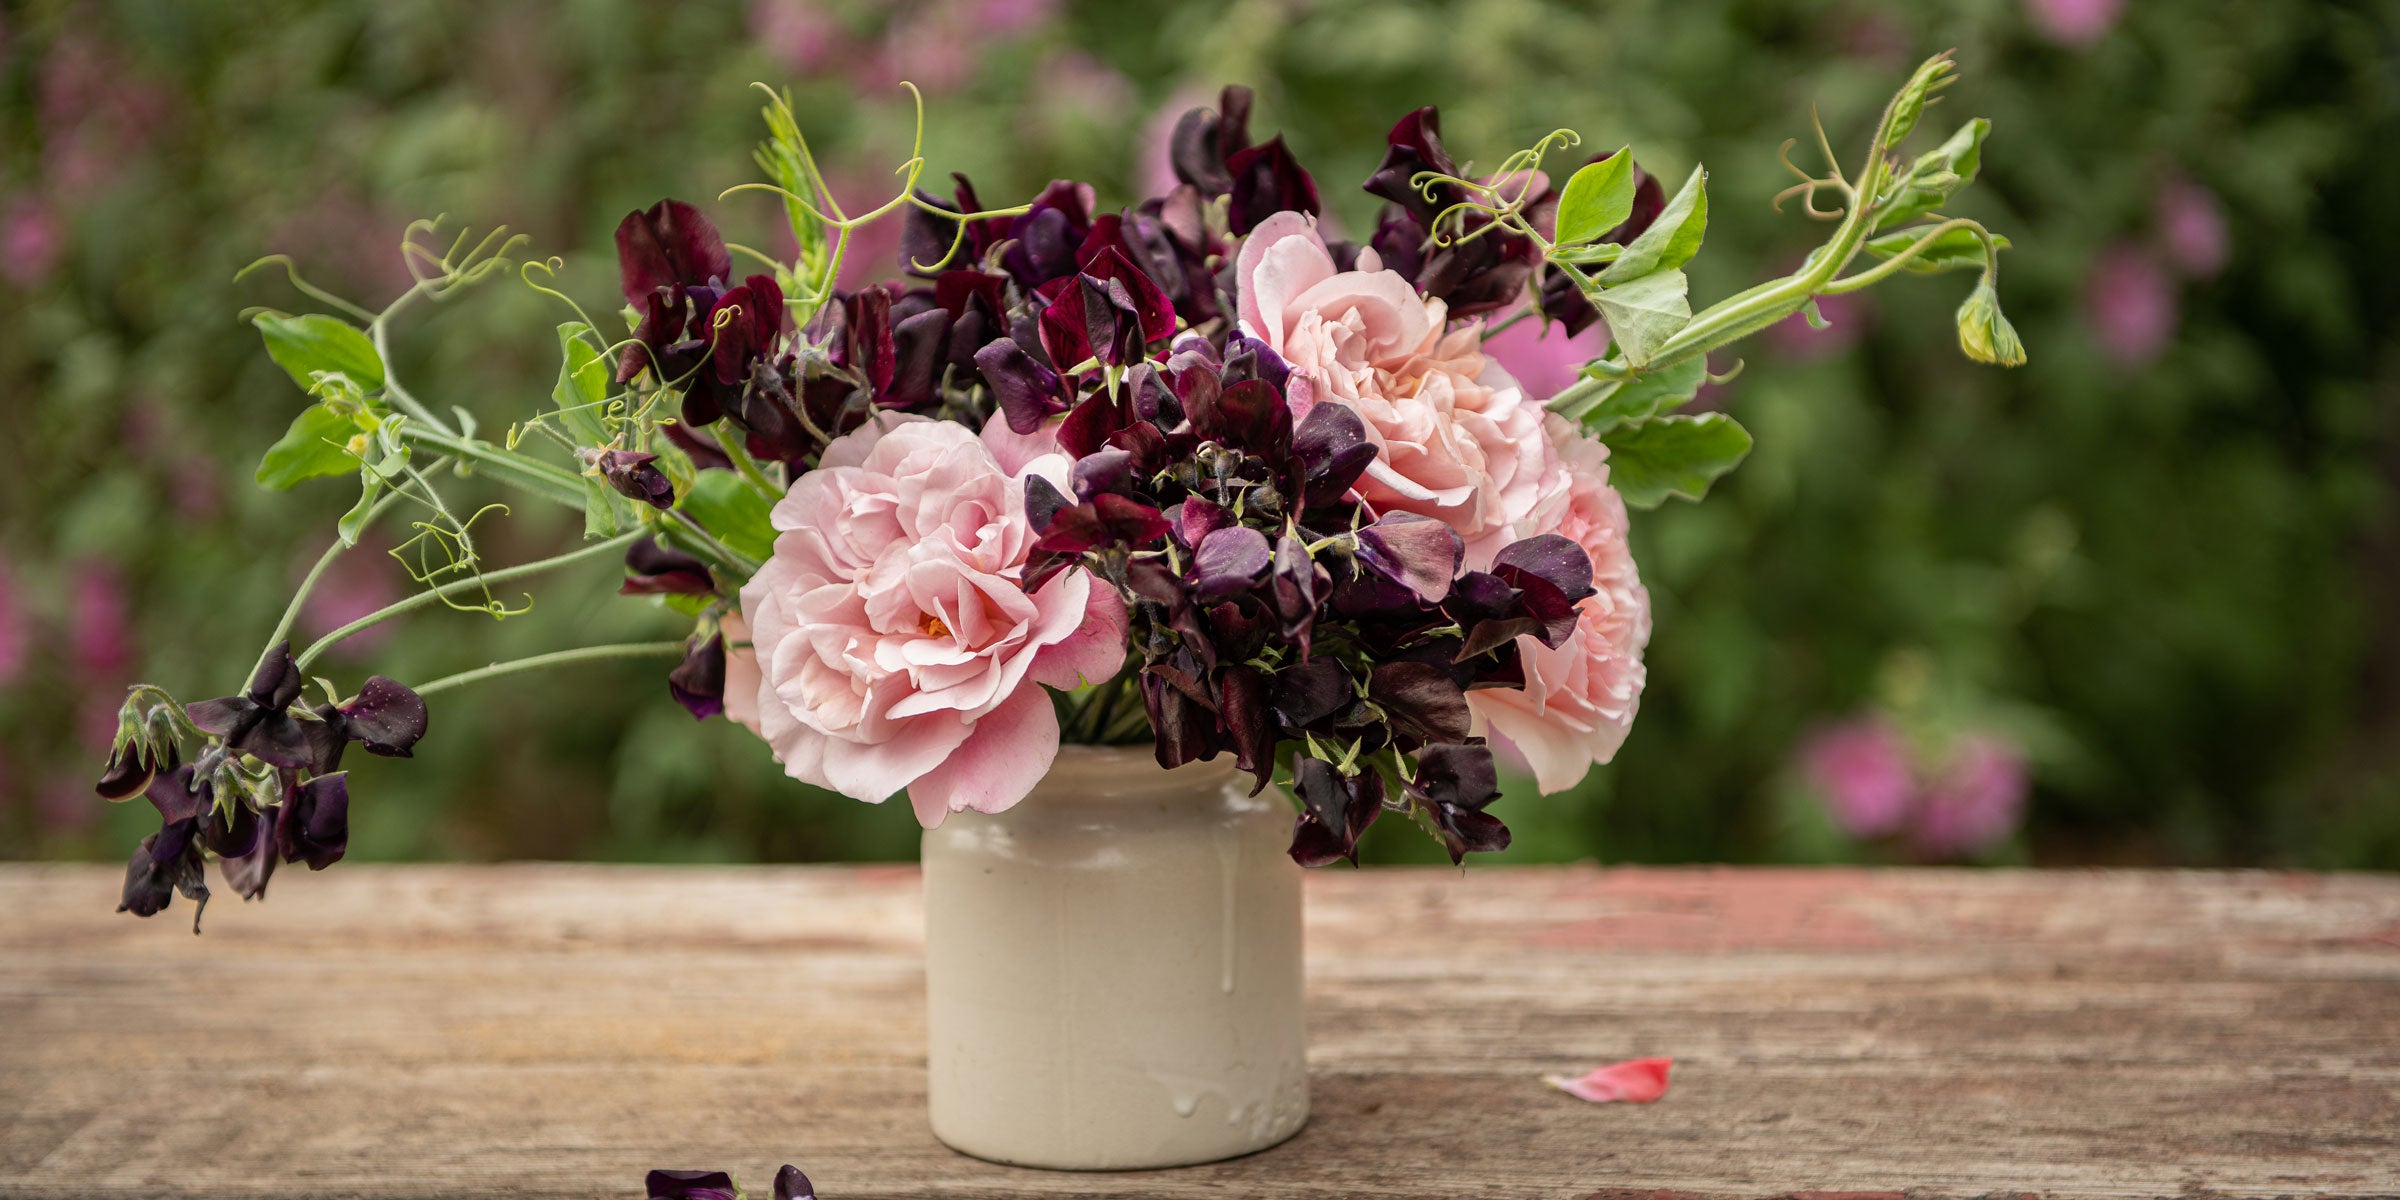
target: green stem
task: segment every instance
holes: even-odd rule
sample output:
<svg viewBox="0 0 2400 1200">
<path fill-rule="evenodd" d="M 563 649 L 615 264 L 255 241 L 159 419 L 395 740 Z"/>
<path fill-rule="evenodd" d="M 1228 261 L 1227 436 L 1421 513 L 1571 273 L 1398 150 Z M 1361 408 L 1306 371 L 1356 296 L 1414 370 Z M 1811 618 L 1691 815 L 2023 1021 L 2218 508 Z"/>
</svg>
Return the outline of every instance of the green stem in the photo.
<svg viewBox="0 0 2400 1200">
<path fill-rule="evenodd" d="M 1980 223 L 1968 218 L 1954 218 L 1925 229 L 1924 236 L 1882 263 L 1858 274 L 1829 282 L 1820 294 L 1835 295 L 1863 289 L 1906 268 L 1907 264 L 1926 250 L 1936 238 L 1954 229 L 1968 228 L 1976 231 L 1986 246 L 1988 258 L 1996 253 L 1991 248 L 1989 234 Z"/>
<path fill-rule="evenodd" d="M 762 562 L 724 544 L 695 519 L 680 509 L 673 509 L 664 514 L 674 527 L 662 532 L 666 541 L 685 551 L 710 560 L 711 564 L 746 579 L 760 569 Z"/>
<path fill-rule="evenodd" d="M 269 654 L 288 637 L 307 599 L 322 576 L 340 554 L 351 547 L 337 537 L 324 551 L 301 582 L 278 621 L 254 665 L 252 677 L 265 665 Z M 403 494 L 396 489 L 389 492 L 370 508 L 362 528 L 369 526 L 393 505 L 403 498 Z"/>
<path fill-rule="evenodd" d="M 542 572 L 625 547 L 642 536 L 644 531 L 636 530 L 556 556 L 476 576 L 425 590 L 359 618 L 329 633 L 310 646 L 295 660 L 302 670 L 332 646 L 364 629 L 441 600 L 447 596 Z"/>
<path fill-rule="evenodd" d="M 449 434 L 455 431 L 412 395 L 399 381 L 393 367 L 388 334 L 390 319 L 423 291 L 424 285 L 420 282 L 394 300 L 369 326 L 368 333 L 384 369 L 386 399 L 416 420 L 423 422 L 438 432 Z"/>
<path fill-rule="evenodd" d="M 581 512 L 585 505 L 586 493 L 581 477 L 562 468 L 479 439 L 465 438 L 410 422 L 402 426 L 402 439 L 437 448 L 474 464 L 496 480 L 543 497 Z"/>
<path fill-rule="evenodd" d="M 613 644 L 578 648 L 498 663 L 444 677 L 416 686 L 413 690 L 421 697 L 484 680 L 561 665 L 623 658 L 681 656 L 687 652 L 686 643 L 679 641 Z"/>
<path fill-rule="evenodd" d="M 730 421 L 719 421 L 712 428 L 715 439 L 744 479 L 769 498 L 779 497 L 782 493 L 764 474 L 732 428 Z"/>
<path fill-rule="evenodd" d="M 1915 78 L 1884 109 L 1843 221 L 1809 265 L 1794 274 L 1756 286 L 1705 309 L 1658 346 L 1640 373 L 1652 373 L 1705 354 L 1758 332 L 1792 315 L 1833 282 L 1857 255 L 1873 228 L 1875 209 L 1890 178 L 1886 157 L 1893 147 L 1892 129 L 1901 101 L 1915 84 Z M 1564 413 L 1589 404 L 1615 382 L 1585 379 L 1559 392 L 1549 406 Z"/>
</svg>

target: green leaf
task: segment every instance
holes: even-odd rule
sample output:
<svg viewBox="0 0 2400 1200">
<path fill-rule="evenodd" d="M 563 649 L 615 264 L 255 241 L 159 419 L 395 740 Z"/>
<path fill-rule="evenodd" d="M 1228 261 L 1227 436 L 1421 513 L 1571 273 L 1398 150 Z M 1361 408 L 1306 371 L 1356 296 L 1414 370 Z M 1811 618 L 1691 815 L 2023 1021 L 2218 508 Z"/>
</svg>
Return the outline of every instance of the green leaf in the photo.
<svg viewBox="0 0 2400 1200">
<path fill-rule="evenodd" d="M 1893 100 L 1890 122 L 1886 131 L 1884 145 L 1878 150 L 1895 148 L 1910 135 L 1934 94 L 1956 83 L 1955 65 L 1946 54 L 1934 56 L 1921 65 Z"/>
<path fill-rule="evenodd" d="M 1637 369 L 1646 366 L 1654 350 L 1690 322 L 1691 314 L 1687 295 L 1688 281 L 1680 270 L 1662 270 L 1589 296 L 1605 318 L 1616 346 L 1621 350 L 1627 364 Z"/>
<path fill-rule="evenodd" d="M 256 482 L 271 489 L 284 491 L 307 479 L 352 474 L 360 469 L 360 458 L 349 449 L 350 441 L 361 432 L 353 417 L 318 403 L 300 412 L 280 439 L 266 451 L 255 473 Z"/>
<path fill-rule="evenodd" d="M 1595 406 L 1587 410 L 1581 419 L 1586 431 L 1598 437 L 1621 426 L 1644 421 L 1689 402 L 1706 379 L 1706 356 L 1696 356 L 1683 362 L 1610 385 Z"/>
<path fill-rule="evenodd" d="M 609 439 L 600 409 L 608 394 L 611 380 L 607 362 L 583 335 L 591 331 L 582 322 L 567 322 L 557 326 L 562 352 L 562 366 L 552 394 L 568 432 L 580 443 L 596 446 L 605 445 Z"/>
<path fill-rule="evenodd" d="M 679 500 L 676 507 L 696 519 L 706 530 L 730 548 L 761 561 L 772 554 L 776 534 L 771 521 L 772 502 L 731 470 L 701 470 L 690 487 Z"/>
<path fill-rule="evenodd" d="M 370 392 L 384 386 L 384 365 L 370 340 L 360 330 L 337 318 L 322 314 L 305 314 L 291 318 L 263 312 L 252 321 L 262 334 L 269 354 L 305 390 L 314 390 L 317 372 L 338 372 L 362 389 Z"/>
<path fill-rule="evenodd" d="M 340 520 L 337 527 L 338 536 L 345 546 L 355 546 L 364 530 L 369 512 L 379 498 L 385 484 L 384 478 L 371 468 L 360 471 L 363 492 L 355 505 Z"/>
<path fill-rule="evenodd" d="M 1943 145 L 1918 157 L 1905 176 L 1895 181 L 1875 208 L 1873 230 L 1882 231 L 1912 221 L 1942 206 L 1976 177 L 1980 162 L 1980 145 L 1990 130 L 1990 121 L 1977 117 L 1959 128 Z"/>
<path fill-rule="evenodd" d="M 1678 269 L 1696 254 L 1705 234 L 1707 219 L 1704 167 L 1696 167 L 1681 189 L 1672 197 L 1653 224 L 1625 248 L 1625 252 L 1597 277 L 1602 284 L 1614 285 L 1627 283 L 1652 273 Z"/>
<path fill-rule="evenodd" d="M 582 477 L 585 491 L 585 536 L 588 541 L 616 536 L 620 528 L 620 514 L 616 493 L 600 477 L 587 475 Z"/>
<path fill-rule="evenodd" d="M 1563 247 L 1591 242 L 1625 222 L 1631 214 L 1635 192 L 1632 158 L 1627 147 L 1598 162 L 1585 165 L 1570 178 L 1560 197 L 1556 215 L 1556 244 Z"/>
<path fill-rule="evenodd" d="M 1929 275 L 1959 269 L 1981 269 L 1987 264 L 1982 240 L 1970 228 L 1952 228 L 1933 237 L 1927 247 L 1906 263 L 1903 269 L 1913 273 Z M 1863 249 L 1878 258 L 1890 259 L 1925 237 L 1925 226 L 1878 236 L 1866 242 Z M 2011 243 L 2005 236 L 1993 235 L 1994 249 L 2007 249 Z"/>
<path fill-rule="evenodd" d="M 1670 496 L 1696 501 L 1704 497 L 1713 481 L 1736 467 L 1752 448 L 1752 438 L 1742 426 L 1721 412 L 1688 416 L 1666 416 L 1619 427 L 1602 438 L 1609 448 L 1609 478 L 1629 506 L 1654 509 Z"/>
</svg>

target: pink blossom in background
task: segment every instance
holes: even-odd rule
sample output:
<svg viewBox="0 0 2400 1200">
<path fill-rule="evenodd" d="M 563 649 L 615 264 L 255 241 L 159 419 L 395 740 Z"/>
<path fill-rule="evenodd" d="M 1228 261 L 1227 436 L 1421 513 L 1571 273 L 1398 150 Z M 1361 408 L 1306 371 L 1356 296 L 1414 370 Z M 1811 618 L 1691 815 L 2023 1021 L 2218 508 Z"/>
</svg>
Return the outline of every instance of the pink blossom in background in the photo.
<svg viewBox="0 0 2400 1200">
<path fill-rule="evenodd" d="M 2154 217 L 2159 238 L 2170 264 L 2187 277 L 2207 279 L 2221 271 L 2230 257 L 2230 239 L 2222 207 L 2214 191 L 2179 173 L 2162 185 L 2154 201 Z"/>
<path fill-rule="evenodd" d="M 1648 1104 L 1662 1098 L 1667 1090 L 1672 1057 L 1652 1057 L 1625 1061 L 1601 1066 L 1581 1076 L 1543 1075 L 1544 1082 L 1579 1099 L 1594 1103 L 1621 1102 Z"/>
<path fill-rule="evenodd" d="M 2019 749 L 1992 736 L 1970 735 L 1960 738 L 1923 797 L 1920 811 L 1911 831 L 1911 844 L 1928 858 L 1954 857 L 1985 850 L 2008 838 L 2022 818 L 2028 787 L 2027 766 Z"/>
<path fill-rule="evenodd" d="M 402 599 L 398 579 L 399 564 L 387 555 L 388 546 L 366 539 L 351 553 L 337 557 L 303 603 L 303 628 L 323 634 Z M 346 638 L 335 653 L 355 658 L 370 655 L 394 636 L 397 627 L 388 622 L 370 627 Z M 315 560 L 313 555 L 294 564 L 293 579 L 295 586 Z"/>
<path fill-rule="evenodd" d="M 1482 351 L 1515 378 L 1530 399 L 1546 400 L 1576 381 L 1583 365 L 1604 352 L 1609 342 L 1605 324 L 1596 321 L 1580 334 L 1570 335 L 1563 324 L 1530 316 L 1485 339 Z"/>
<path fill-rule="evenodd" d="M 752 38 L 772 57 L 795 72 L 807 73 L 837 62 L 845 40 L 841 25 L 819 0 L 754 0 L 748 11 Z"/>
<path fill-rule="evenodd" d="M 1801 766 L 1839 829 L 1852 838 L 1876 838 L 1896 832 L 1907 819 L 1916 793 L 1906 743 L 1888 723 L 1876 718 L 1861 718 L 1822 728 L 1804 741 L 1800 753 Z"/>
<path fill-rule="evenodd" d="M 94 801 L 90 774 L 81 772 L 61 771 L 50 776 L 41 787 L 35 809 L 36 827 L 44 832 L 61 833 L 77 833 L 91 828 L 100 817 L 101 806 Z M 109 730 L 112 738 L 115 726 L 113 706 L 110 711 Z"/>
<path fill-rule="evenodd" d="M 1863 293 L 1818 297 L 1818 313 L 1828 325 L 1823 329 L 1812 328 L 1804 314 L 1795 314 L 1769 328 L 1766 335 L 1770 344 L 1784 356 L 1795 361 L 1812 361 L 1832 357 L 1850 350 L 1860 342 L 1866 330 L 1871 309 Z"/>
<path fill-rule="evenodd" d="M 2071 48 L 2087 48 L 2101 40 L 2120 20 L 2127 0 L 2026 0 L 2027 15 L 2038 32 L 2052 42 Z"/>
<path fill-rule="evenodd" d="M 2104 251 L 2094 262 L 2083 286 L 2086 321 L 2103 353 L 2121 367 L 2138 367 L 2156 360 L 2173 341 L 2179 322 L 2179 303 L 2174 285 L 2160 265 L 2140 248 L 2121 243 Z"/>
<path fill-rule="evenodd" d="M 19 287 L 33 287 L 45 282 L 56 268 L 63 254 L 63 234 L 56 219 L 45 206 L 30 198 L 21 198 L 8 206 L 5 216 L 0 216 L 0 275 Z"/>
<path fill-rule="evenodd" d="M 1164 196 L 1181 183 L 1172 167 L 1172 134 L 1182 115 L 1194 107 L 1214 107 L 1214 96 L 1196 88 L 1186 87 L 1169 96 L 1146 120 L 1136 142 L 1135 183 L 1142 196 Z"/>
<path fill-rule="evenodd" d="M 70 593 L 69 642 L 73 674 L 88 686 L 109 692 L 132 681 L 126 676 L 134 656 L 128 604 L 121 577 L 113 567 L 100 562 L 87 562 L 75 568 Z"/>
<path fill-rule="evenodd" d="M 1055 18 L 1059 6 L 1057 0 L 972 0 L 970 22 L 989 36 L 1005 37 L 1031 31 Z"/>
<path fill-rule="evenodd" d="M 1041 95 L 1044 102 L 1054 108 L 1085 114 L 1114 114 L 1131 111 L 1137 99 L 1132 86 L 1122 73 L 1086 53 L 1071 49 L 1053 53 L 1036 69 L 1036 77 L 1042 80 Z"/>
<path fill-rule="evenodd" d="M 26 664 L 30 639 L 26 614 L 12 578 L 4 567 L 0 567 L 0 688 L 6 688 L 21 674 Z"/>
</svg>

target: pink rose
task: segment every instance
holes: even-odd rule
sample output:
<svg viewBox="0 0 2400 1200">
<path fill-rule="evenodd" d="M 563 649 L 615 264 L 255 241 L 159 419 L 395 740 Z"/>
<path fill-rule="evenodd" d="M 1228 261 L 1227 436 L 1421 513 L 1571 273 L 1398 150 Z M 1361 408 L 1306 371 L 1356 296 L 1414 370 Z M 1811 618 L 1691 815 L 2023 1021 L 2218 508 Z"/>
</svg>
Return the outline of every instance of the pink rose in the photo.
<svg viewBox="0 0 2400 1200">
<path fill-rule="evenodd" d="M 886 414 L 828 446 L 819 468 L 799 478 L 772 513 L 779 535 L 772 557 L 742 590 L 742 611 L 757 664 L 756 721 L 790 776 L 874 803 L 905 787 L 921 824 L 932 828 L 955 810 L 1002 811 L 1020 800 L 1049 770 L 1060 731 L 1045 687 L 1069 688 L 1111 677 L 1123 666 L 1126 615 L 1115 591 L 1073 571 L 1029 596 L 1017 583 L 1032 537 L 1024 511 L 1025 479 L 1037 472 L 1065 486 L 1068 464 L 1062 455 L 1037 458 L 1011 474 L 973 432 L 952 422 Z"/>
<path fill-rule="evenodd" d="M 1556 459 L 1542 429 L 1543 410 L 1498 363 L 1482 353 L 1480 322 L 1447 330 L 1444 302 L 1424 299 L 1399 273 L 1383 270 L 1372 248 L 1361 250 L 1355 271 L 1338 271 L 1311 217 L 1286 211 L 1269 217 L 1248 236 L 1238 256 L 1239 314 L 1243 327 L 1275 350 L 1294 370 L 1288 398 L 1297 416 L 1317 402 L 1338 402 L 1356 411 L 1379 452 L 1356 490 L 1378 512 L 1407 511 L 1445 521 L 1467 541 L 1469 566 L 1486 566 L 1500 548 L 1537 530 L 1524 526 L 1540 499 L 1561 487 Z"/>
<path fill-rule="evenodd" d="M 1467 693 L 1469 705 L 1481 724 L 1525 759 L 1543 792 L 1559 792 L 1581 781 L 1591 764 L 1611 761 L 1634 720 L 1647 674 L 1641 657 L 1651 631 L 1650 606 L 1627 542 L 1628 518 L 1622 499 L 1608 481 L 1606 446 L 1555 416 L 1546 424 L 1567 482 L 1561 511 L 1545 527 L 1580 544 L 1592 559 L 1596 594 L 1580 602 L 1576 631 L 1555 650 L 1524 636 L 1519 643 L 1526 680 L 1522 690 L 1480 689 Z"/>
</svg>

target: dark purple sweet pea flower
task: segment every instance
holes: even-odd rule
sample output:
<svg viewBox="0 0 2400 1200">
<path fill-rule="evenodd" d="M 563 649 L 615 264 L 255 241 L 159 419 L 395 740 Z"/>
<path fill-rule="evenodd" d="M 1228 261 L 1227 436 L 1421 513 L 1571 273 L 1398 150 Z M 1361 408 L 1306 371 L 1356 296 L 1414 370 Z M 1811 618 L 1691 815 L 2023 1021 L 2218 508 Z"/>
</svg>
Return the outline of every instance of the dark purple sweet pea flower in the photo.
<svg viewBox="0 0 2400 1200">
<path fill-rule="evenodd" d="M 1340 501 L 1377 456 L 1377 448 L 1367 437 L 1357 413 L 1342 403 L 1314 404 L 1293 432 L 1292 454 L 1302 469 L 1301 481 L 1304 506 L 1320 506 Z"/>
<path fill-rule="evenodd" d="M 267 833 L 265 817 L 252 814 L 260 827 L 251 847 L 246 853 L 220 857 L 219 868 L 226 885 L 245 900 L 262 899 L 278 860 L 278 846 L 275 838 Z"/>
<path fill-rule="evenodd" d="M 1151 665 L 1139 678 L 1145 707 L 1154 736 L 1155 757 L 1161 766 L 1170 769 L 1191 762 L 1213 758 L 1224 746 L 1217 715 L 1186 673 L 1164 663 Z"/>
<path fill-rule="evenodd" d="M 1166 339 L 1174 333 L 1175 311 L 1171 298 L 1151 278 L 1113 246 L 1104 246 L 1074 275 L 1045 284 L 1037 294 L 1048 303 L 1039 317 L 1040 340 L 1052 363 L 1068 368 L 1093 358 L 1108 366 L 1128 366 L 1143 360 L 1145 344 Z"/>
<path fill-rule="evenodd" d="M 1538 622 L 1540 628 L 1530 631 L 1545 645 L 1555 649 L 1571 636 L 1577 620 L 1577 603 L 1595 593 L 1592 563 L 1582 546 L 1559 534 L 1542 534 L 1510 544 L 1497 554 L 1492 573 L 1497 579 L 1517 590 L 1528 615 Z"/>
<path fill-rule="evenodd" d="M 202 848 L 197 838 L 199 817 L 170 823 L 157 832 L 146 836 L 129 860 L 118 911 L 147 918 L 167 908 L 177 892 L 196 902 L 194 933 L 200 932 L 200 918 L 211 893 L 205 883 Z"/>
<path fill-rule="evenodd" d="M 773 1200 L 817 1200 L 816 1194 L 808 1178 L 795 1166 L 787 1164 L 780 1168 L 774 1180 L 772 1194 Z"/>
<path fill-rule="evenodd" d="M 1265 578 L 1273 563 L 1273 550 L 1264 534 L 1245 526 L 1234 525 L 1213 531 L 1198 545 L 1194 560 L 1194 578 L 1197 596 L 1212 598 L 1247 590 Z"/>
<path fill-rule="evenodd" d="M 185 709 L 195 728 L 222 739 L 227 746 L 280 768 L 298 768 L 310 765 L 314 758 L 304 724 L 286 712 L 302 691 L 303 679 L 290 654 L 288 641 L 273 646 L 243 694 L 195 703 Z"/>
<path fill-rule="evenodd" d="M 1352 707 L 1357 699 L 1357 689 L 1348 671 L 1333 657 L 1314 657 L 1278 672 L 1274 678 L 1275 687 L 1269 703 L 1286 727 L 1297 730 L 1319 725 Z"/>
<path fill-rule="evenodd" d="M 733 261 L 722 238 L 709 220 L 690 204 L 666 198 L 647 210 L 628 213 L 615 232 L 622 291 L 628 303 L 639 309 L 649 295 L 658 290 L 709 285 L 731 277 Z"/>
<path fill-rule="evenodd" d="M 338 705 L 321 705 L 312 710 L 320 719 L 307 730 L 312 748 L 311 771 L 321 775 L 338 771 L 347 742 L 359 742 L 371 753 L 382 757 L 413 758 L 412 748 L 428 730 L 428 708 L 415 691 L 386 676 L 369 676 L 353 699 Z"/>
<path fill-rule="evenodd" d="M 345 772 L 317 776 L 289 788 L 277 814 L 274 831 L 276 848 L 285 863 L 305 862 L 312 870 L 323 870 L 342 859 L 347 845 L 349 799 Z"/>
<path fill-rule="evenodd" d="M 192 819 L 214 807 L 214 788 L 210 780 L 200 775 L 193 765 L 184 765 L 171 772 L 162 773 L 154 779 L 145 792 L 145 797 L 159 813 L 163 824 L 171 825 Z"/>
<path fill-rule="evenodd" d="M 631 544 L 626 551 L 627 577 L 619 589 L 622 595 L 665 594 L 708 595 L 715 593 L 715 584 L 705 563 L 698 558 L 667 547 L 653 537 L 646 537 Z"/>
<path fill-rule="evenodd" d="M 1455 177 L 1458 170 L 1440 143 L 1438 110 L 1430 105 L 1407 113 L 1392 128 L 1387 139 L 1387 151 L 1380 165 L 1363 186 L 1364 190 L 1404 209 L 1422 227 L 1429 227 L 1437 214 L 1457 199 L 1456 187 L 1448 184 L 1436 184 L 1431 198 L 1412 184 L 1412 179 L 1421 172 L 1432 172 Z"/>
<path fill-rule="evenodd" d="M 689 640 L 686 657 L 667 677 L 673 698 L 697 719 L 702 720 L 719 715 L 724 711 L 724 695 L 726 658 L 722 633 L 715 633 L 704 639 L 695 636 Z"/>
<path fill-rule="evenodd" d="M 1313 628 L 1323 599 L 1331 591 L 1331 576 L 1325 568 L 1314 561 L 1305 544 L 1296 537 L 1285 536 L 1278 539 L 1274 549 L 1269 597 L 1277 614 L 1281 618 L 1283 635 L 1294 643 L 1304 658 L 1312 652 Z"/>
<path fill-rule="evenodd" d="M 1169 159 L 1176 177 L 1205 196 L 1213 197 L 1228 192 L 1234 182 L 1227 161 L 1234 155 L 1249 148 L 1248 123 L 1253 96 L 1250 89 L 1236 85 L 1222 89 L 1217 109 L 1195 108 L 1187 111 L 1179 120 L 1170 137 Z"/>
<path fill-rule="evenodd" d="M 1393 582 L 1406 587 L 1426 604 L 1438 604 L 1447 596 L 1464 557 L 1464 545 L 1458 534 L 1443 522 L 1414 513 L 1392 511 L 1357 532 L 1359 561 Z"/>
<path fill-rule="evenodd" d="M 1229 191 L 1228 230 L 1235 235 L 1245 235 L 1275 212 L 1294 211 L 1317 215 L 1324 211 L 1313 178 L 1299 165 L 1279 135 L 1266 143 L 1231 154 L 1225 164 L 1232 181 Z"/>
<path fill-rule="evenodd" d="M 1076 256 L 1092 224 L 1094 193 L 1090 185 L 1066 180 L 1054 180 L 1029 204 L 1027 212 L 1011 221 L 1007 232 L 1011 243 L 1002 253 L 1001 265 L 1028 291 L 1077 272 Z"/>
<path fill-rule="evenodd" d="M 739 1200 L 740 1191 L 729 1173 L 722 1171 L 654 1170 L 647 1175 L 646 1183 L 648 1200 Z"/>
<path fill-rule="evenodd" d="M 140 740 L 127 740 L 114 748 L 95 790 L 101 797 L 114 801 L 126 800 L 148 789 L 155 775 L 176 770 L 179 754 L 170 743 L 161 754 L 154 755 Z"/>
<path fill-rule="evenodd" d="M 1377 665 L 1368 679 L 1368 698 L 1384 710 L 1396 740 L 1406 743 L 1427 745 L 1463 741 L 1470 733 L 1471 717 L 1462 687 L 1450 672 L 1423 662 L 1400 660 Z"/>
<path fill-rule="evenodd" d="M 1456 865 L 1467 852 L 1494 852 L 1508 848 L 1511 833 L 1503 823 L 1482 810 L 1499 797 L 1496 768 L 1489 747 L 1479 744 L 1448 743 L 1428 746 L 1418 754 L 1415 778 L 1407 784 L 1407 792 L 1432 821 Z"/>
<path fill-rule="evenodd" d="M 1011 430 L 1021 435 L 1034 434 L 1049 417 L 1068 410 L 1071 402 L 1067 388 L 1058 373 L 1029 354 L 1016 340 L 999 337 L 975 352 L 974 359 Z"/>
<path fill-rule="evenodd" d="M 1282 394 L 1269 381 L 1253 378 L 1230 382 L 1209 368 L 1195 367 L 1177 376 L 1175 393 L 1193 432 L 1199 437 L 1278 462 L 1290 453 L 1293 445 L 1292 413 Z"/>
<path fill-rule="evenodd" d="M 1323 866 L 1346 859 L 1356 866 L 1356 847 L 1361 836 L 1381 813 L 1385 784 L 1380 773 L 1368 767 L 1346 778 L 1331 765 L 1309 756 L 1294 759 L 1294 790 L 1301 806 L 1288 854 L 1303 867 Z"/>
<path fill-rule="evenodd" d="M 594 453 L 594 463 L 612 488 L 630 498 L 663 510 L 672 508 L 675 498 L 672 484 L 661 470 L 655 466 L 658 456 L 652 453 L 622 450 L 609 450 Z"/>
</svg>

